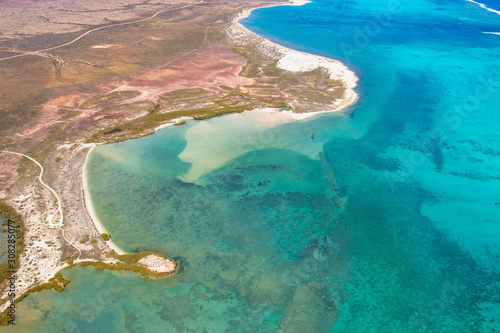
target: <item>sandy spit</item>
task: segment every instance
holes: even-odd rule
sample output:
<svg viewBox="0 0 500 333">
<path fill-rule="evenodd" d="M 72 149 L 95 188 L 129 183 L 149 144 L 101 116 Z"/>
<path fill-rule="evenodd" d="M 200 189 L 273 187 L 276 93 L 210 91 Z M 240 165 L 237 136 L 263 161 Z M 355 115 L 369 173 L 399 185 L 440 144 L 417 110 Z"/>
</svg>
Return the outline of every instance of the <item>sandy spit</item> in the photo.
<svg viewBox="0 0 500 333">
<path fill-rule="evenodd" d="M 354 90 L 357 85 L 358 79 L 354 72 L 352 71 L 340 61 L 299 51 L 293 50 L 272 42 L 260 36 L 244 27 L 239 21 L 249 16 L 253 9 L 244 8 L 234 19 L 226 30 L 229 42 L 241 45 L 254 46 L 261 54 L 278 60 L 277 67 L 287 71 L 298 72 L 310 71 L 319 68 L 325 69 L 329 74 L 331 79 L 336 79 L 340 80 L 344 83 L 345 91 L 343 96 L 332 105 L 330 110 L 324 110 L 324 112 L 338 111 L 343 110 L 357 102 L 359 96 Z M 310 2 L 306 0 L 292 0 L 287 4 L 300 6 Z M 303 119 L 307 116 L 300 115 L 299 119 Z M 270 7 L 277 6 L 272 4 Z"/>
</svg>

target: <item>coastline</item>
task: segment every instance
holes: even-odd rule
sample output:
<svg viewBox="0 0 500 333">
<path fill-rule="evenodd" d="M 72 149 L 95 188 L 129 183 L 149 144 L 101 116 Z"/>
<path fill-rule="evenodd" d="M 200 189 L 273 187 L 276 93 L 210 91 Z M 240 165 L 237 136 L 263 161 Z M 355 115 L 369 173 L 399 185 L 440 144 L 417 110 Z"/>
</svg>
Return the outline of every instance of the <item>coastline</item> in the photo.
<svg viewBox="0 0 500 333">
<path fill-rule="evenodd" d="M 82 180 L 84 192 L 85 207 L 91 219 L 96 230 L 101 234 L 105 233 L 109 235 L 108 233 L 99 220 L 93 208 L 87 183 L 87 178 L 86 171 L 87 167 L 88 159 L 91 153 L 97 146 L 97 144 L 93 144 L 91 148 L 88 151 L 86 155 L 85 160 L 82 167 Z M 122 255 L 127 253 L 121 249 L 110 239 L 110 240 L 105 243 L 118 254 Z"/>
<path fill-rule="evenodd" d="M 154 129 L 155 132 L 163 128 L 176 125 L 182 122 L 183 121 L 192 120 L 193 118 L 194 117 L 186 116 L 184 117 L 182 117 L 170 120 L 170 121 L 155 128 Z"/>
<path fill-rule="evenodd" d="M 327 110 L 316 112 L 294 112 L 289 110 L 277 109 L 270 111 L 266 109 L 253 109 L 265 112 L 279 112 L 296 120 L 300 120 L 318 115 L 322 113 L 343 110 L 357 101 L 358 97 L 354 90 L 358 79 L 352 71 L 339 61 L 287 48 L 281 45 L 272 42 L 244 27 L 239 21 L 249 15 L 253 9 L 286 5 L 300 6 L 310 2 L 306 0 L 290 0 L 290 3 L 281 3 L 252 8 L 245 8 L 232 20 L 230 28 L 225 31 L 229 40 L 241 45 L 250 44 L 255 47 L 261 54 L 270 56 L 278 61 L 278 68 L 294 72 L 310 71 L 319 67 L 323 68 L 330 74 L 330 78 L 342 80 L 346 88 L 343 96 L 336 101 L 337 103 Z M 108 233 L 94 211 L 88 186 L 86 171 L 89 155 L 98 144 L 89 145 L 81 145 L 81 149 L 91 147 L 85 154 L 84 161 L 80 171 L 82 179 L 81 187 L 84 193 L 84 208 L 93 225 L 86 222 L 86 227 L 95 228 L 99 234 Z M 128 255 L 111 240 L 102 242 L 108 246 L 102 250 L 113 249 L 118 255 Z M 165 127 L 175 125 L 183 120 L 192 119 L 192 117 L 182 117 L 161 125 L 153 130 L 156 131 Z M 56 272 L 72 265 L 58 263 L 58 267 L 54 267 Z M 93 259 L 77 259 L 74 263 L 89 262 Z M 105 263 L 114 263 L 117 261 L 101 261 Z M 52 259 L 60 260 L 60 257 L 53 256 Z M 157 263 L 153 262 L 151 267 L 156 267 Z M 26 286 L 27 293 L 31 290 Z M 174 268 L 168 266 L 175 271 L 176 264 Z M 72 236 L 78 235 L 77 231 Z M 148 264 L 147 260 L 142 264 Z M 289 104 L 294 106 L 293 101 Z M 77 168 L 74 172 L 78 173 Z M 80 208 L 81 213 L 85 214 Z"/>
<path fill-rule="evenodd" d="M 330 74 L 330 78 L 342 80 L 346 89 L 344 94 L 330 110 L 297 113 L 292 110 L 282 111 L 278 109 L 256 109 L 252 111 L 270 112 L 272 113 L 279 112 L 298 121 L 328 112 L 335 112 L 344 110 L 358 101 L 359 95 L 353 90 L 357 85 L 358 79 L 353 71 L 352 71 L 340 61 L 291 49 L 272 42 L 244 27 L 239 21 L 244 18 L 248 17 L 254 9 L 287 5 L 300 6 L 312 2 L 308 0 L 291 0 L 287 3 L 275 4 L 252 8 L 244 8 L 240 13 L 235 16 L 226 32 L 229 40 L 242 45 L 248 44 L 248 40 L 253 45 L 255 45 L 260 52 L 267 56 L 278 59 L 278 67 L 284 70 L 295 72 L 310 71 L 318 67 L 323 68 Z M 98 144 L 93 144 L 86 154 L 82 169 L 82 186 L 84 190 L 84 195 L 85 207 L 95 228 L 99 234 L 108 233 L 98 218 L 93 207 L 87 182 L 87 177 L 86 170 L 89 156 Z M 154 129 L 155 132 L 163 128 L 177 124 L 184 120 L 189 120 L 194 119 L 191 117 L 181 117 L 168 122 L 159 126 Z M 106 244 L 119 255 L 128 254 L 121 249 L 110 239 Z"/>
<path fill-rule="evenodd" d="M 359 99 L 359 95 L 353 90 L 357 87 L 358 77 L 349 68 L 340 61 L 288 48 L 282 45 L 273 42 L 251 31 L 241 24 L 240 20 L 248 17 L 254 9 L 273 7 L 285 5 L 300 6 L 312 2 L 307 0 L 291 0 L 287 3 L 251 8 L 245 8 L 238 14 L 234 17 L 229 26 L 225 31 L 228 38 L 229 42 L 241 45 L 246 45 L 255 47 L 258 52 L 266 56 L 277 60 L 277 67 L 284 70 L 294 72 L 304 72 L 311 71 L 318 68 L 322 68 L 327 71 L 331 79 L 342 80 L 345 90 L 343 96 L 330 105 L 331 109 L 310 113 L 317 114 L 327 112 L 343 111 L 348 107 L 354 105 Z M 301 116 L 308 113 L 304 112 L 299 113 L 291 111 L 292 114 L 301 115 L 297 119 L 303 119 L 309 116 Z M 288 103 L 293 107 L 294 101 Z"/>
<path fill-rule="evenodd" d="M 229 26 L 225 31 L 228 41 L 240 45 L 250 45 L 256 47 L 259 53 L 278 60 L 277 67 L 284 70 L 294 72 L 304 72 L 311 71 L 317 68 L 322 68 L 327 71 L 331 79 L 342 80 L 345 90 L 343 96 L 337 100 L 328 110 L 309 112 L 293 112 L 293 101 L 291 102 L 292 110 L 266 109 L 257 108 L 251 111 L 257 111 L 274 113 L 278 112 L 290 117 L 297 121 L 307 119 L 325 113 L 343 111 L 354 104 L 359 100 L 359 96 L 354 90 L 357 86 L 358 76 L 340 61 L 288 48 L 273 42 L 251 31 L 241 24 L 239 21 L 249 16 L 253 10 L 257 9 L 288 5 L 293 6 L 302 6 L 312 1 L 306 0 L 289 0 L 289 2 L 262 6 L 251 8 L 245 8 L 233 18 Z M 95 143 L 87 153 L 82 169 L 82 177 L 86 209 L 96 229 L 100 234 L 107 232 L 99 220 L 93 208 L 87 183 L 86 170 L 89 155 L 97 145 Z M 167 127 L 180 123 L 181 121 L 194 119 L 191 117 L 180 117 L 154 128 L 154 132 Z M 111 239 L 105 243 L 119 254 L 127 254 L 121 250 Z"/>
</svg>

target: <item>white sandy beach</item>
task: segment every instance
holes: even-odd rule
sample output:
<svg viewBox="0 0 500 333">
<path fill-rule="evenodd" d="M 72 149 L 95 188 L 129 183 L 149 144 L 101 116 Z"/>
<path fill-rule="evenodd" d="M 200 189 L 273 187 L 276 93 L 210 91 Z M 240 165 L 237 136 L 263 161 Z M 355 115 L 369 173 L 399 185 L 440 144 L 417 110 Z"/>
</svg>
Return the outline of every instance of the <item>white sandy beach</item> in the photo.
<svg viewBox="0 0 500 333">
<path fill-rule="evenodd" d="M 86 171 L 88 160 L 88 158 L 93 150 L 98 146 L 94 144 L 87 153 L 82 169 L 82 179 L 84 191 L 85 201 L 85 205 L 95 227 L 100 234 L 105 233 L 109 234 L 102 225 L 97 217 L 93 208 L 88 187 L 87 180 Z M 122 250 L 112 242 L 111 238 L 110 240 L 106 242 L 112 250 L 119 254 L 125 254 L 126 252 Z"/>
<path fill-rule="evenodd" d="M 245 9 L 234 18 L 230 26 L 226 31 L 229 41 L 241 45 L 251 45 L 256 47 L 262 54 L 278 60 L 277 67 L 281 69 L 293 72 L 304 72 L 311 71 L 318 68 L 324 68 L 329 74 L 331 79 L 341 80 L 344 84 L 345 90 L 344 95 L 326 110 L 323 112 L 328 112 L 341 111 L 357 102 L 359 96 L 354 90 L 357 85 L 358 79 L 354 72 L 347 67 L 342 62 L 332 59 L 299 51 L 293 50 L 272 42 L 260 36 L 244 27 L 239 21 L 249 16 L 253 9 Z M 300 6 L 310 2 L 306 0 L 290 0 L 290 5 Z M 302 119 L 306 118 L 304 115 L 296 119 Z M 267 7 L 274 7 L 274 4 Z"/>
<path fill-rule="evenodd" d="M 141 259 L 137 263 L 146 266 L 151 272 L 160 273 L 167 273 L 169 274 L 174 273 L 177 267 L 177 263 L 166 258 L 160 255 L 152 254 Z M 87 185 L 86 170 L 88 159 L 93 150 L 98 146 L 94 144 L 87 153 L 82 169 L 82 176 L 85 198 L 85 205 L 95 227 L 100 234 L 107 232 L 97 217 L 93 208 L 91 201 L 89 190 Z M 120 256 L 127 253 L 121 249 L 111 240 L 111 239 L 105 243 Z M 75 262 L 93 261 L 88 259 L 78 260 Z M 108 263 L 116 263 L 115 259 L 110 261 L 102 261 Z"/>
</svg>

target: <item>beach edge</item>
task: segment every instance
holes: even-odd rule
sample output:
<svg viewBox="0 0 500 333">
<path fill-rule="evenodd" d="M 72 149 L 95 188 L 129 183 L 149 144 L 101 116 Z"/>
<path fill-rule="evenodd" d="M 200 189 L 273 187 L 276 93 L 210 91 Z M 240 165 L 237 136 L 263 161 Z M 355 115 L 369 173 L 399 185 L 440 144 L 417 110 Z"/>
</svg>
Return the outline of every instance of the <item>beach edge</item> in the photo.
<svg viewBox="0 0 500 333">
<path fill-rule="evenodd" d="M 89 156 L 98 145 L 96 144 L 92 144 L 92 147 L 87 151 L 84 163 L 83 164 L 81 172 L 82 178 L 82 185 L 84 196 L 85 207 L 90 218 L 95 228 L 99 234 L 109 234 L 100 221 L 97 216 L 94 209 L 92 204 L 90 192 L 88 187 L 87 176 L 87 167 Z M 121 249 L 110 239 L 105 243 L 120 256 L 127 253 Z"/>
<path fill-rule="evenodd" d="M 294 112 L 293 108 L 294 100 L 289 103 L 292 107 L 291 114 L 298 115 L 297 119 L 303 119 L 308 117 L 308 114 L 314 115 L 324 113 L 344 111 L 355 104 L 359 101 L 359 96 L 355 89 L 357 87 L 359 79 L 353 71 L 341 61 L 313 54 L 292 49 L 276 43 L 246 28 L 240 21 L 250 15 L 253 10 L 281 6 L 301 6 L 313 2 L 308 0 L 290 0 L 289 2 L 260 6 L 252 8 L 244 8 L 237 14 L 233 18 L 225 31 L 226 36 L 229 42 L 239 45 L 251 46 L 255 48 L 257 52 L 263 55 L 277 60 L 277 67 L 284 70 L 292 72 L 305 72 L 320 68 L 327 71 L 331 79 L 341 80 L 344 85 L 345 90 L 343 96 L 330 106 L 331 108 L 323 111 L 305 112 Z"/>
</svg>

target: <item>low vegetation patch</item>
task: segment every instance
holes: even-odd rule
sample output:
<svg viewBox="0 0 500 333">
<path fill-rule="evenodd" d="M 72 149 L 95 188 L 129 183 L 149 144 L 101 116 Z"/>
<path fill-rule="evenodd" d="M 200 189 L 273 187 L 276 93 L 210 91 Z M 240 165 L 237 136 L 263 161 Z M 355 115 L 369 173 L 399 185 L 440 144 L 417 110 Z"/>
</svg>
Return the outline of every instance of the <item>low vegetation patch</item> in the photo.
<svg viewBox="0 0 500 333">
<path fill-rule="evenodd" d="M 21 295 L 14 302 L 17 306 L 17 304 L 31 293 L 54 289 L 60 292 L 64 291 L 66 287 L 70 282 L 70 281 L 64 278 L 60 272 L 57 272 L 54 277 L 49 280 L 49 282 L 36 286 L 28 290 Z M 11 319 L 8 313 L 9 308 L 0 314 L 0 326 L 9 326 L 9 322 Z"/>
<path fill-rule="evenodd" d="M 16 252 L 15 250 L 13 261 L 9 263 L 9 261 L 4 263 L 0 264 L 0 289 L 3 291 L 6 286 L 6 280 L 10 275 L 9 271 L 16 271 L 19 267 L 20 256 L 24 249 L 24 226 L 21 215 L 12 207 L 7 204 L 4 200 L 0 200 L 0 215 L 5 219 L 6 219 L 2 225 L 2 233 L 7 233 L 9 230 L 9 228 L 15 228 L 16 238 L 15 237 L 16 243 Z M 2 304 L 6 301 L 4 300 Z"/>
<path fill-rule="evenodd" d="M 91 98 L 83 103 L 78 107 L 81 109 L 86 109 L 107 103 L 125 100 L 133 98 L 141 94 L 137 91 L 118 91 L 114 92 L 104 95 L 98 95 Z"/>
<path fill-rule="evenodd" d="M 58 114 L 62 114 L 62 118 L 61 116 L 60 120 L 67 120 L 72 118 L 81 114 L 81 111 L 74 110 L 60 109 L 58 110 Z"/>
<path fill-rule="evenodd" d="M 118 254 L 113 250 L 110 256 L 120 261 L 114 263 L 110 263 L 98 261 L 85 261 L 78 264 L 82 267 L 92 266 L 98 270 L 105 270 L 105 269 L 122 271 L 120 270 L 129 271 L 138 273 L 142 275 L 147 279 L 152 278 L 160 278 L 169 275 L 173 274 L 175 272 L 156 272 L 149 269 L 145 266 L 137 262 L 146 256 L 154 255 L 165 259 L 165 256 L 154 252 L 142 252 L 134 254 Z"/>
</svg>

